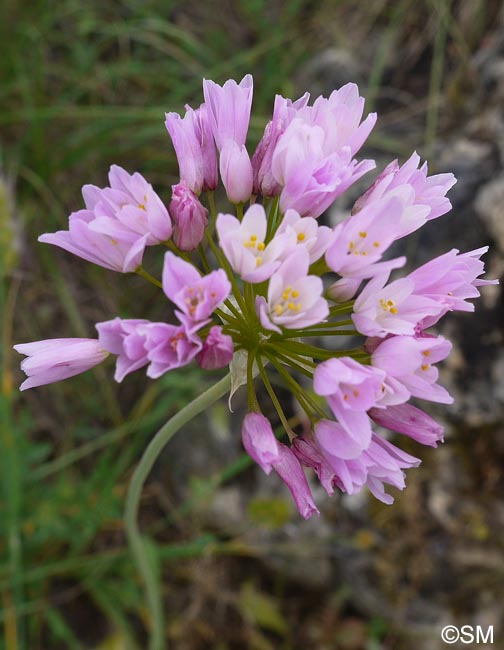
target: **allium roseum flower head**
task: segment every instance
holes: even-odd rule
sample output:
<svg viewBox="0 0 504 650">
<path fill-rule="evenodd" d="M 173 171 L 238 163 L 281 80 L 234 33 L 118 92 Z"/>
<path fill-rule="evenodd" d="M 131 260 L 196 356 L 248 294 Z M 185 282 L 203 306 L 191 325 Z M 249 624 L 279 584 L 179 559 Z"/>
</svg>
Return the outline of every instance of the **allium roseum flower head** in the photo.
<svg viewBox="0 0 504 650">
<path fill-rule="evenodd" d="M 405 275 L 401 273 L 407 258 L 390 256 L 391 244 L 451 209 L 447 193 L 456 180 L 451 173 L 430 174 L 415 152 L 405 163 L 391 162 L 334 229 L 316 221 L 338 196 L 376 165 L 359 153 L 376 122 L 376 114 L 364 115 L 364 100 L 352 83 L 310 103 L 308 93 L 295 101 L 277 95 L 272 116 L 251 160 L 246 144 L 254 84 L 249 74 L 238 83 L 231 79 L 221 85 L 206 79 L 203 84 L 204 103 L 196 111 L 187 106 L 183 117 L 167 112 L 166 121 L 179 164 L 180 181 L 173 186 L 169 211 L 142 175 L 111 166 L 108 187 L 83 186 L 86 207 L 70 216 L 68 230 L 42 235 L 39 240 L 59 246 L 91 262 L 119 272 L 136 272 L 159 290 L 157 305 L 166 305 L 166 321 L 151 322 L 138 313 L 97 323 L 98 339 L 57 339 L 17 345 L 15 349 L 28 357 L 20 365 L 28 377 L 21 386 L 22 390 L 70 377 L 91 368 L 109 355 L 116 357 L 116 382 L 143 368 L 151 380 L 194 362 L 211 372 L 230 365 L 232 393 L 245 384 L 249 401 L 241 432 L 244 449 L 266 474 L 275 472 L 290 492 L 302 518 L 318 514 L 306 470 L 313 469 L 325 491 L 354 494 L 365 487 L 384 504 L 394 502 L 387 490 L 405 488 L 405 471 L 421 462 L 375 432 L 375 424 L 434 448 L 443 438 L 443 427 L 430 417 L 425 401 L 451 405 L 453 398 L 440 382 L 439 367 L 451 351 L 451 342 L 436 332 L 435 325 L 451 311 L 472 311 L 481 287 L 498 281 L 482 279 L 486 247 L 463 253 L 454 248 Z M 141 265 L 146 246 L 157 246 L 161 278 L 155 277 Z M 278 382 L 288 389 L 302 413 L 293 416 L 277 394 Z M 263 396 L 278 414 L 272 423 L 261 411 Z M 230 203 L 216 205 L 219 182 Z M 256 389 L 260 380 L 266 390 L 258 396 Z"/>
</svg>

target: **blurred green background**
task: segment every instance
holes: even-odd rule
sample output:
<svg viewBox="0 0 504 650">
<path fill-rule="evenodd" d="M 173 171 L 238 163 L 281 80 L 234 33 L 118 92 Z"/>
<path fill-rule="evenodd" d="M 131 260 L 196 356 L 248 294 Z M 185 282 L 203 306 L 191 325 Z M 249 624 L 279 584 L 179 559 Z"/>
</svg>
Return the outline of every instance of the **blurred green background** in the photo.
<svg viewBox="0 0 504 650">
<path fill-rule="evenodd" d="M 353 79 L 381 117 L 366 151 L 381 160 L 407 156 L 415 148 L 424 156 L 438 152 L 440 137 L 463 130 L 479 78 L 472 66 L 499 31 L 499 2 L 479 0 L 375 0 L 357 3 L 353 0 L 245 0 L 214 2 L 60 0 L 56 2 L 3 0 L 1 5 L 0 106 L 0 314 L 2 321 L 2 389 L 0 397 L 0 646 L 8 650 L 109 649 L 143 648 L 149 619 L 140 582 L 125 542 L 122 516 L 125 492 L 133 467 L 156 428 L 215 377 L 191 368 L 165 376 L 154 384 L 138 373 L 119 386 L 112 382 L 112 364 L 60 384 L 19 394 L 19 357 L 11 349 L 12 343 L 64 336 L 94 336 L 94 323 L 116 316 L 163 319 L 167 307 L 158 291 L 138 278 L 114 274 L 35 241 L 39 234 L 64 228 L 68 214 L 81 206 L 80 188 L 85 182 L 104 186 L 109 165 L 116 162 L 147 177 L 167 202 L 178 166 L 164 124 L 164 113 L 202 102 L 202 77 L 221 82 L 253 72 L 255 85 L 249 145 L 252 151 L 272 110 L 274 93 L 295 98 L 307 90 L 324 94 Z M 412 629 L 398 612 L 418 592 L 443 608 L 452 593 L 459 611 L 467 594 L 482 587 L 476 580 L 460 596 L 454 583 L 444 581 L 442 565 L 425 553 L 425 544 L 435 536 L 440 549 L 451 543 L 424 514 L 422 497 L 432 451 L 407 448 L 427 461 L 421 478 L 409 477 L 410 487 L 392 508 L 373 503 L 356 517 L 342 510 L 341 501 L 324 499 L 324 518 L 312 524 L 300 523 L 285 492 L 266 493 L 239 447 L 239 422 L 217 407 L 162 458 L 146 489 L 142 505 L 142 527 L 150 536 L 166 603 L 168 639 L 176 650 L 362 649 L 437 647 L 428 626 Z M 352 548 L 374 568 L 378 592 L 366 602 L 359 592 L 360 569 L 355 565 L 355 581 L 340 568 Z M 483 546 L 494 539 L 483 508 L 476 506 L 462 523 L 469 540 Z M 490 607 L 496 601 L 502 564 L 492 580 L 482 578 Z M 230 512 L 236 495 L 242 508 L 235 519 L 214 516 L 220 500 Z M 294 575 L 288 566 L 297 562 L 312 576 Z M 198 451 L 203 432 L 217 442 Z M 148 260 L 151 269 L 160 269 L 154 253 Z M 467 431 L 460 438 L 473 456 Z M 500 478 L 487 488 L 497 492 Z M 485 447 L 481 461 L 494 453 Z"/>
</svg>

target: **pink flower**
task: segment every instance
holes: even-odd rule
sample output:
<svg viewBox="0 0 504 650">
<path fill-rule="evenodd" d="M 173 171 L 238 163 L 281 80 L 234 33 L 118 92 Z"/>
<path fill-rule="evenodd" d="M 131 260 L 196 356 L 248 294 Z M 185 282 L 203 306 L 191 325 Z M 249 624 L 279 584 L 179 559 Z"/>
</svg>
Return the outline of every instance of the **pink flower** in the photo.
<svg viewBox="0 0 504 650">
<path fill-rule="evenodd" d="M 149 320 L 141 319 L 122 319 L 117 317 L 111 320 L 96 324 L 99 342 L 106 351 L 117 356 L 116 368 L 114 377 L 115 381 L 121 382 L 125 376 L 148 364 L 148 351 L 146 347 L 145 325 L 150 324 Z"/>
<path fill-rule="evenodd" d="M 407 403 L 386 407 L 385 409 L 373 408 L 368 411 L 369 415 L 378 425 L 406 435 L 420 443 L 429 446 L 436 447 L 439 441 L 443 442 L 443 427 L 423 411 Z"/>
<path fill-rule="evenodd" d="M 337 482 L 337 478 L 331 466 L 326 459 L 316 441 L 310 438 L 299 436 L 294 439 L 292 446 L 292 450 L 302 465 L 309 467 L 314 469 L 319 479 L 321 484 L 329 495 L 334 494 L 334 487 Z"/>
<path fill-rule="evenodd" d="M 488 246 L 461 254 L 456 248 L 428 262 L 409 274 L 408 279 L 414 282 L 414 291 L 415 295 L 423 296 L 435 301 L 441 305 L 439 312 L 422 320 L 421 325 L 423 329 L 434 324 L 449 310 L 474 312 L 474 304 L 467 302 L 467 299 L 479 297 L 480 293 L 476 287 L 493 284 L 498 284 L 498 280 L 483 280 L 478 277 L 484 273 L 484 264 L 480 259 L 482 255 L 488 251 Z"/>
<path fill-rule="evenodd" d="M 365 484 L 374 496 L 385 503 L 390 504 L 394 501 L 393 497 L 386 493 L 384 487 L 384 482 L 402 490 L 405 486 L 403 469 L 416 467 L 420 464 L 420 460 L 402 451 L 373 432 L 369 446 L 356 459 L 344 460 L 333 454 L 330 449 L 323 449 L 322 453 L 335 476 L 332 483 L 338 486 L 341 490 L 349 494 L 354 494 L 359 492 Z"/>
<path fill-rule="evenodd" d="M 288 487 L 293 497 L 299 512 L 303 518 L 308 519 L 314 514 L 320 514 L 313 500 L 312 494 L 302 467 L 299 461 L 293 451 L 282 443 L 278 443 L 279 458 L 272 463 L 273 467 L 280 477 Z"/>
<path fill-rule="evenodd" d="M 415 334 L 415 328 L 426 316 L 439 315 L 444 307 L 434 300 L 414 294 L 415 283 L 409 278 L 401 278 L 385 286 L 389 274 L 385 273 L 370 280 L 355 301 L 352 319 L 358 331 L 368 336 L 376 336 L 383 337 L 390 333 L 411 335 Z"/>
<path fill-rule="evenodd" d="M 451 343 L 442 336 L 417 338 L 406 336 L 393 336 L 381 342 L 372 354 L 371 362 L 373 367 L 381 370 L 387 375 L 384 381 L 385 391 L 380 403 L 385 405 L 402 403 L 408 400 L 410 396 L 448 404 L 453 403 L 453 399 L 445 389 L 437 384 L 439 373 L 433 364 L 445 359 L 448 355 L 452 347 Z"/>
<path fill-rule="evenodd" d="M 296 239 L 292 233 L 275 236 L 269 244 L 265 244 L 267 221 L 264 209 L 261 205 L 255 204 L 248 208 L 241 222 L 230 214 L 218 214 L 216 225 L 220 245 L 233 270 L 246 282 L 257 283 L 267 280 L 280 265 L 280 256 L 286 251 L 294 248 Z"/>
<path fill-rule="evenodd" d="M 319 364 L 314 372 L 313 385 L 315 393 L 325 397 L 330 407 L 341 426 L 323 420 L 316 425 L 315 433 L 319 444 L 328 446 L 331 436 L 338 451 L 338 457 L 347 459 L 356 457 L 361 451 L 367 448 L 371 439 L 371 426 L 366 411 L 375 406 L 381 394 L 381 388 L 385 373 L 378 369 L 362 365 L 350 358 L 346 357 L 338 359 L 330 359 Z"/>
<path fill-rule="evenodd" d="M 71 214 L 69 220 L 69 230 L 43 234 L 39 237 L 39 241 L 56 245 L 84 259 L 109 269 L 121 272 L 133 272 L 141 265 L 145 246 L 157 244 L 170 238 L 172 230 L 171 221 L 167 211 L 150 184 L 138 173 L 131 175 L 116 165 L 112 165 L 109 174 L 110 187 L 101 189 L 92 185 L 86 185 L 81 189 L 87 208 Z"/>
<path fill-rule="evenodd" d="M 55 245 L 88 261 L 111 270 L 125 273 L 133 272 L 141 266 L 144 251 L 149 235 L 138 237 L 134 234 L 125 230 L 122 234 L 121 239 L 97 232 L 90 227 L 95 219 L 93 211 L 85 209 L 71 214 L 69 218 L 69 230 L 43 234 L 39 236 L 38 241 Z"/>
<path fill-rule="evenodd" d="M 203 344 L 203 348 L 196 358 L 201 367 L 208 370 L 212 370 L 224 367 L 232 361 L 234 348 L 232 337 L 222 333 L 222 327 L 216 326 L 211 328 L 207 337 Z"/>
<path fill-rule="evenodd" d="M 367 191 L 355 204 L 353 212 L 355 214 L 365 207 L 371 205 L 381 198 L 395 196 L 398 191 L 409 190 L 409 197 L 402 214 L 400 227 L 395 238 L 402 237 L 413 232 L 422 226 L 426 221 L 431 220 L 447 213 L 451 208 L 451 203 L 445 196 L 447 192 L 456 182 L 454 175 L 450 173 L 435 175 L 427 178 L 428 171 L 426 162 L 418 169 L 420 158 L 415 151 L 401 168 L 396 160 L 389 164 Z"/>
<path fill-rule="evenodd" d="M 50 339 L 34 342 L 14 345 L 13 348 L 19 353 L 28 356 L 21 363 L 21 368 L 28 378 L 20 386 L 21 391 L 31 388 L 60 381 L 82 373 L 102 362 L 109 355 L 98 340 L 81 338 L 68 338 L 66 339 Z"/>
<path fill-rule="evenodd" d="M 207 215 L 207 211 L 192 191 L 184 183 L 180 183 L 172 187 L 172 199 L 169 206 L 170 212 L 174 221 L 173 238 L 174 242 L 179 249 L 183 251 L 192 251 L 200 244 L 204 236 L 205 230 L 208 224 Z"/>
<path fill-rule="evenodd" d="M 182 322 L 186 323 L 190 328 L 196 323 L 198 329 L 209 318 L 214 311 L 228 296 L 231 290 L 231 285 L 223 269 L 216 270 L 202 277 L 197 269 L 190 263 L 183 260 L 172 253 L 168 251 L 165 256 L 162 279 L 163 289 L 167 297 L 178 306 L 182 313 L 177 314 Z"/>
<path fill-rule="evenodd" d="M 222 182 L 226 190 L 227 196 L 230 202 L 235 204 L 244 203 L 250 198 L 252 191 L 253 176 L 250 158 L 245 145 L 239 145 L 235 142 L 231 140 L 227 140 L 224 144 L 221 151 L 219 165 Z"/>
<path fill-rule="evenodd" d="M 217 156 L 211 127 L 209 121 L 206 107 L 203 103 L 199 109 L 194 110 L 187 105 L 184 119 L 176 113 L 167 113 L 165 125 L 171 137 L 176 153 L 179 165 L 181 182 L 185 183 L 191 191 L 198 195 L 202 191 L 214 190 L 217 186 L 218 181 L 217 168 Z"/>
<path fill-rule="evenodd" d="M 187 328 L 184 324 L 179 326 L 163 323 L 149 323 L 143 331 L 146 337 L 146 346 L 150 363 L 147 372 L 147 376 L 154 379 L 159 377 L 169 371 L 189 364 L 202 349 L 203 345 L 200 338 L 194 333 L 194 329 Z"/>
<path fill-rule="evenodd" d="M 230 79 L 222 87 L 210 80 L 203 80 L 203 90 L 209 121 L 217 147 L 221 151 L 227 141 L 231 140 L 240 146 L 245 145 L 250 118 L 253 90 L 253 77 L 249 74 L 243 78 L 239 84 Z"/>
<path fill-rule="evenodd" d="M 404 266 L 407 258 L 403 257 L 384 262 L 379 261 L 394 240 L 397 232 L 404 206 L 405 197 L 399 190 L 393 197 L 374 202 L 355 215 L 338 224 L 334 230 L 334 240 L 326 254 L 326 262 L 331 270 L 343 276 L 357 279 L 370 278 L 380 273 Z"/>
<path fill-rule="evenodd" d="M 281 187 L 280 208 L 284 212 L 291 207 L 304 216 L 308 215 L 316 218 L 322 214 L 336 198 L 365 173 L 374 167 L 374 162 L 366 160 L 359 163 L 352 158 L 360 148 L 376 122 L 376 114 L 370 114 L 360 126 L 365 101 L 359 96 L 356 84 L 348 84 L 335 92 L 327 99 L 319 96 L 312 107 L 307 106 L 301 107 L 278 140 L 272 157 L 271 168 L 273 177 Z"/>
<path fill-rule="evenodd" d="M 294 252 L 287 258 L 271 277 L 269 282 L 267 300 L 261 296 L 256 297 L 256 310 L 259 316 L 262 326 L 266 329 L 281 333 L 280 326 L 290 329 L 295 329 L 308 327 L 324 320 L 329 314 L 327 302 L 322 296 L 323 290 L 323 284 L 320 277 L 307 275 L 309 267 L 309 252 L 304 248 L 298 246 Z"/>
<path fill-rule="evenodd" d="M 309 93 L 305 93 L 302 97 L 295 101 L 283 98 L 280 94 L 275 96 L 273 118 L 266 126 L 264 134 L 255 151 L 252 158 L 252 165 L 254 177 L 253 190 L 255 194 L 262 194 L 269 197 L 280 193 L 281 187 L 274 177 L 271 169 L 273 153 L 279 138 L 296 115 L 298 110 L 306 106 L 309 99 Z"/>
<path fill-rule="evenodd" d="M 92 185 L 85 185 L 82 190 L 87 208 L 94 212 L 95 218 L 90 224 L 90 228 L 105 235 L 122 239 L 124 230 L 135 234 L 138 238 L 148 234 L 147 245 L 153 245 L 167 240 L 171 237 L 172 227 L 170 217 L 164 205 L 149 183 L 137 172 L 131 175 L 119 166 L 112 165 L 109 172 L 110 187 L 102 189 Z"/>
<path fill-rule="evenodd" d="M 245 417 L 241 432 L 243 445 L 246 451 L 249 455 L 263 470 L 266 474 L 270 473 L 274 463 L 280 459 L 280 453 L 278 443 L 273 432 L 271 425 L 268 419 L 258 412 L 250 412 Z"/>
<path fill-rule="evenodd" d="M 330 245 L 334 238 L 332 230 L 325 226 L 319 226 L 315 219 L 308 217 L 302 217 L 294 210 L 286 210 L 286 212 L 281 223 L 276 232 L 276 236 L 285 233 L 293 233 L 295 240 L 297 246 L 303 247 L 308 251 L 310 264 L 318 260 L 325 252 Z M 292 253 L 292 248 L 286 248 L 281 256 L 282 261 Z"/>
<path fill-rule="evenodd" d="M 277 441 L 268 420 L 261 413 L 251 412 L 245 417 L 242 428 L 242 440 L 244 448 L 254 461 L 258 463 L 265 473 L 269 474 L 272 468 L 276 471 L 290 490 L 300 514 L 306 519 L 319 512 L 315 505 L 310 489 L 301 465 L 294 452 L 283 444 Z"/>
</svg>

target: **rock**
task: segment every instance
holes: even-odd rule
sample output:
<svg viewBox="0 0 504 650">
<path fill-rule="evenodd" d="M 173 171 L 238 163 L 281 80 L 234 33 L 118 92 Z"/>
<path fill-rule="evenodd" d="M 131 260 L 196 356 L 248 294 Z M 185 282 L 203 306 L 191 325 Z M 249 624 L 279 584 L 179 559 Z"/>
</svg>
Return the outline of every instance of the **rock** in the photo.
<svg viewBox="0 0 504 650">
<path fill-rule="evenodd" d="M 483 221 L 489 232 L 502 252 L 504 252 L 504 173 L 483 186 L 479 191 L 476 197 L 475 204 L 475 208 L 479 216 Z"/>
</svg>

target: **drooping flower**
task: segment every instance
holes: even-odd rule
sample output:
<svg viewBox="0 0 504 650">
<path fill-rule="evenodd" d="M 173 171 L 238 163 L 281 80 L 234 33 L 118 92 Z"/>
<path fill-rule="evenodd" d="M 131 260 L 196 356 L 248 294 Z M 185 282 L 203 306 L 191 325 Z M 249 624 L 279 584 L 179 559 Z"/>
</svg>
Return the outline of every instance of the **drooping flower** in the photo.
<svg viewBox="0 0 504 650">
<path fill-rule="evenodd" d="M 395 196 L 397 192 L 408 190 L 407 194 L 408 198 L 402 213 L 399 227 L 396 231 L 395 238 L 403 237 L 415 231 L 428 221 L 443 215 L 451 209 L 451 203 L 445 195 L 456 182 L 454 175 L 450 173 L 427 176 L 428 170 L 426 161 L 418 170 L 420 158 L 415 151 L 408 160 L 400 168 L 396 160 L 390 163 L 371 186 L 357 201 L 353 210 L 354 214 L 378 201 L 382 198 Z"/>
<path fill-rule="evenodd" d="M 197 195 L 202 191 L 213 191 L 218 185 L 217 162 L 217 154 L 212 131 L 209 120 L 206 105 L 202 104 L 199 109 L 194 110 L 186 105 L 186 113 L 183 119 L 176 113 L 166 113 L 165 125 L 171 137 L 178 161 L 180 172 L 180 180 L 193 192 Z"/>
<path fill-rule="evenodd" d="M 249 455 L 263 470 L 266 474 L 270 473 L 274 463 L 280 459 L 280 455 L 279 446 L 274 434 L 269 420 L 261 414 L 257 412 L 250 412 L 245 416 L 241 430 L 243 446 Z"/>
<path fill-rule="evenodd" d="M 368 413 L 374 422 L 380 426 L 405 435 L 425 445 L 436 447 L 438 442 L 443 442 L 443 427 L 427 414 L 420 409 L 408 403 L 404 403 L 384 408 L 371 408 Z"/>
<path fill-rule="evenodd" d="M 208 224 L 207 211 L 198 199 L 194 192 L 187 187 L 183 181 L 172 187 L 172 198 L 169 205 L 170 213 L 174 221 L 173 236 L 173 241 L 178 248 L 183 251 L 192 251 L 202 242 L 206 228 Z"/>
<path fill-rule="evenodd" d="M 27 377 L 20 387 L 21 391 L 31 388 L 60 381 L 82 373 L 101 363 L 109 354 L 97 339 L 75 338 L 64 338 L 62 339 L 48 339 L 35 342 L 13 345 L 14 349 L 19 353 L 28 356 L 21 363 L 21 369 Z"/>
<path fill-rule="evenodd" d="M 287 250 L 291 250 L 295 247 L 296 238 L 293 233 L 286 233 L 274 237 L 269 244 L 265 244 L 267 225 L 266 215 L 263 207 L 258 204 L 248 208 L 241 222 L 230 214 L 218 214 L 216 225 L 220 245 L 233 270 L 244 280 L 251 283 L 258 283 L 267 280 L 280 265 L 280 257 Z"/>
<path fill-rule="evenodd" d="M 200 366 L 207 370 L 212 370 L 224 367 L 232 361 L 234 347 L 232 337 L 222 333 L 222 329 L 219 325 L 211 328 L 207 337 L 203 344 L 202 350 L 197 354 L 197 360 Z"/>
<path fill-rule="evenodd" d="M 274 469 L 290 490 L 299 512 L 304 519 L 308 519 L 314 514 L 320 514 L 314 502 L 312 494 L 302 467 L 297 457 L 291 449 L 282 443 L 278 443 L 279 458 L 272 463 Z"/>
<path fill-rule="evenodd" d="M 280 325 L 290 330 L 308 327 L 324 320 L 329 314 L 327 302 L 322 296 L 323 290 L 322 280 L 318 276 L 308 275 L 309 263 L 309 252 L 303 247 L 298 247 L 291 254 L 272 275 L 269 282 L 267 300 L 261 296 L 256 297 L 256 309 L 262 325 L 266 329 L 281 333 Z"/>
<path fill-rule="evenodd" d="M 319 432 L 324 441 L 328 441 L 330 436 L 339 437 L 341 441 L 335 442 L 340 450 L 340 457 L 346 459 L 356 457 L 358 453 L 367 448 L 371 439 L 371 425 L 366 411 L 376 405 L 381 393 L 381 388 L 385 373 L 378 369 L 363 365 L 351 358 L 347 357 L 338 359 L 334 358 L 323 362 L 317 366 L 313 378 L 314 391 L 319 395 L 325 397 L 332 411 L 343 429 L 342 431 L 323 420 L 317 424 L 315 431 L 317 438 Z"/>
</svg>

